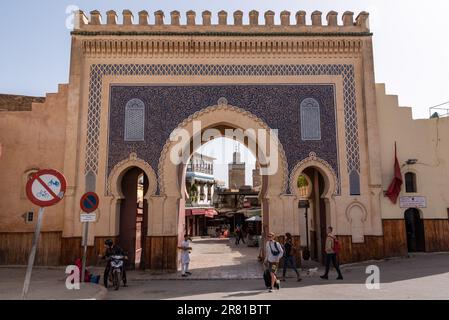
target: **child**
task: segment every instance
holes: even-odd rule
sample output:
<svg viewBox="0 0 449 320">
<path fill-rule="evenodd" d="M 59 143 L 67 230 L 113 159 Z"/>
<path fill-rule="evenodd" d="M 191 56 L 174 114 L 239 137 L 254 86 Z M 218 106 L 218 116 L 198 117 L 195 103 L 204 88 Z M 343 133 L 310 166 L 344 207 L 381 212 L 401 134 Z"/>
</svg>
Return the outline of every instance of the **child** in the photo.
<svg viewBox="0 0 449 320">
<path fill-rule="evenodd" d="M 182 250 L 181 255 L 182 273 L 182 277 L 187 277 L 187 275 L 191 275 L 192 274 L 188 271 L 189 261 L 190 263 L 190 258 L 189 254 L 192 249 L 190 246 L 189 237 L 186 233 L 184 236 L 184 240 L 178 248 L 178 249 Z"/>
</svg>

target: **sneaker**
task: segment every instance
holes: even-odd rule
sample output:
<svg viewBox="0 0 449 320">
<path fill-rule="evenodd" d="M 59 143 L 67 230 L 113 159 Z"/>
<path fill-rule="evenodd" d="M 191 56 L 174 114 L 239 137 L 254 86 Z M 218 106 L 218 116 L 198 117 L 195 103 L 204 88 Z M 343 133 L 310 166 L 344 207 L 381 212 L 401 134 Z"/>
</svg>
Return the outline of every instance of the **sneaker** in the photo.
<svg viewBox="0 0 449 320">
<path fill-rule="evenodd" d="M 192 273 L 190 272 L 186 272 L 187 275 L 192 275 Z"/>
<path fill-rule="evenodd" d="M 342 276 L 338 276 L 337 279 L 338 280 L 343 280 L 343 277 Z"/>
<path fill-rule="evenodd" d="M 273 289 L 270 287 L 268 290 L 268 292 L 273 292 Z"/>
<path fill-rule="evenodd" d="M 187 275 L 186 274 L 182 274 L 182 277 L 187 277 Z"/>
<path fill-rule="evenodd" d="M 302 278 L 298 277 L 297 279 L 297 283 L 298 282 L 302 281 Z"/>
<path fill-rule="evenodd" d="M 326 279 L 327 281 L 328 277 L 327 275 L 320 276 L 321 279 Z"/>
</svg>

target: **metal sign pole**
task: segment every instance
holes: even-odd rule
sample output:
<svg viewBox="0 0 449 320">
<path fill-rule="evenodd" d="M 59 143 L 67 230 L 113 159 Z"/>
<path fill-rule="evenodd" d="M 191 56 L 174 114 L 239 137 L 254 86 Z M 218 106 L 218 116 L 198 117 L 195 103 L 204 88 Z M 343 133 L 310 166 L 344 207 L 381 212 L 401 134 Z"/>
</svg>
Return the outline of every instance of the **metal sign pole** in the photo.
<svg viewBox="0 0 449 320">
<path fill-rule="evenodd" d="M 32 270 L 34 263 L 36 252 L 38 241 L 39 239 L 41 226 L 43 218 L 44 208 L 40 206 L 38 215 L 38 219 L 34 235 L 33 240 L 31 252 L 29 257 L 27 269 L 23 288 L 22 296 L 22 300 L 25 300 L 28 292 L 30 283 Z"/>
<path fill-rule="evenodd" d="M 82 261 L 82 266 L 81 283 L 84 282 L 85 277 L 86 263 L 87 252 L 88 232 L 89 222 L 84 222 L 83 242 L 84 249 Z"/>
<path fill-rule="evenodd" d="M 309 249 L 309 233 L 308 229 L 309 225 L 308 220 L 308 208 L 306 207 L 305 213 L 306 227 L 306 234 L 307 246 L 308 251 Z"/>
</svg>

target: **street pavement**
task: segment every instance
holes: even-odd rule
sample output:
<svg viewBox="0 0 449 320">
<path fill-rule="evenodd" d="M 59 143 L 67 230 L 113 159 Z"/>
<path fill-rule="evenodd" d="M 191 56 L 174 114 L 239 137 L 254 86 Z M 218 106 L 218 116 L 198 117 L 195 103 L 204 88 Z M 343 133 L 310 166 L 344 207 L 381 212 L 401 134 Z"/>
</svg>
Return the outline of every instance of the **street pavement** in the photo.
<svg viewBox="0 0 449 320">
<path fill-rule="evenodd" d="M 342 266 L 344 281 L 336 280 L 337 274 L 332 269 L 328 280 L 323 280 L 318 277 L 324 273 L 324 267 L 310 261 L 303 263 L 301 273 L 303 280 L 296 283 L 296 276 L 292 270 L 287 271 L 287 281 L 281 283 L 281 290 L 269 292 L 265 289 L 262 277 L 263 269 L 262 264 L 257 260 L 259 249 L 240 244 L 236 246 L 233 239 L 226 240 L 212 239 L 193 239 L 190 268 L 192 275 L 183 279 L 180 273 L 160 274 L 144 271 L 128 271 L 128 287 L 115 291 L 109 290 L 106 299 L 229 299 L 256 300 L 274 299 L 289 300 L 311 300 L 333 299 L 337 300 L 356 299 L 449 299 L 449 253 L 433 254 L 413 254 L 406 258 L 397 258 Z M 380 289 L 367 289 L 366 282 L 371 273 L 367 274 L 367 266 L 376 265 L 380 272 Z M 278 275 L 283 272 L 279 269 Z"/>
<path fill-rule="evenodd" d="M 35 266 L 33 270 L 27 298 L 27 300 L 101 300 L 105 298 L 107 291 L 104 287 L 96 284 L 85 283 L 80 286 L 80 290 L 67 290 L 65 283 L 66 279 L 65 268 L 57 267 L 50 268 L 46 267 L 39 267 Z M 0 300 L 20 300 L 22 293 L 26 270 L 26 266 L 10 266 L 8 267 L 0 266 Z"/>
<path fill-rule="evenodd" d="M 153 280 L 134 276 L 135 272 L 129 272 L 129 286 L 118 291 L 109 291 L 105 299 L 137 299 L 218 300 L 320 300 L 399 300 L 417 299 L 429 300 L 449 300 L 449 253 L 441 254 L 424 254 L 414 255 L 409 258 L 401 258 L 351 265 L 342 267 L 344 280 L 337 280 L 335 271 L 330 272 L 329 280 L 323 280 L 318 277 L 324 272 L 322 267 L 316 273 L 308 274 L 306 269 L 301 272 L 303 280 L 297 283 L 291 270 L 286 282 L 281 282 L 281 290 L 270 292 L 266 290 L 262 279 L 236 280 L 196 280 L 187 278 L 186 280 Z M 365 268 L 370 265 L 377 265 L 380 270 L 380 289 L 368 290 L 365 284 L 368 276 Z"/>
<path fill-rule="evenodd" d="M 301 271 L 302 281 L 297 283 L 294 271 L 288 270 L 286 282 L 281 282 L 281 290 L 270 292 L 266 290 L 262 277 L 263 265 L 258 261 L 259 249 L 244 245 L 236 246 L 233 239 L 228 240 L 216 239 L 193 239 L 190 269 L 192 275 L 183 279 L 180 273 L 162 273 L 137 270 L 127 271 L 128 287 L 122 287 L 117 291 L 93 284 L 84 284 L 81 290 L 67 290 L 65 286 L 65 268 L 59 267 L 51 268 L 35 267 L 33 271 L 28 299 L 71 299 L 152 300 L 167 299 L 190 300 L 272 300 L 347 300 L 422 299 L 449 300 L 449 253 L 412 254 L 407 257 L 381 260 L 342 266 L 343 280 L 336 280 L 337 274 L 332 270 L 327 281 L 319 278 L 324 272 L 323 267 L 309 261 L 303 264 Z M 20 299 L 26 267 L 2 266 L 0 270 L 0 300 L 9 299 Z M 379 267 L 380 289 L 368 289 L 366 283 L 368 276 L 367 267 L 374 266 Z M 95 274 L 102 274 L 103 267 L 93 267 L 89 270 Z M 283 271 L 279 269 L 278 276 Z"/>
</svg>

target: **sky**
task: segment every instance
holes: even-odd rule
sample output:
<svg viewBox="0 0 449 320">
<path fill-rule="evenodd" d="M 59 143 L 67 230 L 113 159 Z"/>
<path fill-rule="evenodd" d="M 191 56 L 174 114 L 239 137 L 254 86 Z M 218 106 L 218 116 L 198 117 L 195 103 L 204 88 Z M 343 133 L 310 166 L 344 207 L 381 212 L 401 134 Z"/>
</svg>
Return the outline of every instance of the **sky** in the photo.
<svg viewBox="0 0 449 320">
<path fill-rule="evenodd" d="M 295 11 L 304 10 L 308 13 L 307 18 L 310 24 L 310 14 L 315 10 L 323 11 L 323 21 L 326 14 L 332 10 L 339 12 L 339 24 L 343 12 L 349 10 L 357 14 L 362 11 L 368 11 L 370 15 L 370 26 L 373 33 L 375 74 L 377 83 L 386 83 L 387 94 L 398 95 L 400 106 L 413 107 L 413 118 L 429 118 L 429 107 L 449 101 L 449 25 L 446 19 L 449 9 L 449 0 L 410 1 L 400 0 L 248 0 L 229 0 L 225 1 L 207 0 L 150 1 L 146 0 L 42 0 L 38 1 L 20 0 L 9 1 L 3 0 L 0 4 L 0 10 L 3 14 L 0 20 L 0 38 L 2 42 L 0 53 L 0 93 L 18 94 L 40 96 L 57 91 L 58 84 L 68 82 L 70 54 L 70 30 L 66 25 L 70 18 L 70 12 L 77 7 L 87 13 L 95 9 L 101 10 L 104 19 L 106 11 L 111 9 L 117 11 L 120 23 L 122 9 L 131 9 L 136 17 L 140 10 L 150 11 L 150 23 L 154 22 L 153 11 L 164 10 L 167 22 L 171 10 L 181 11 L 181 23 L 185 23 L 185 11 L 196 10 L 199 23 L 202 10 L 210 10 L 213 14 L 212 24 L 217 22 L 217 12 L 223 9 L 231 15 L 234 10 L 244 11 L 244 24 L 248 23 L 248 12 L 254 9 L 260 11 L 259 20 L 263 24 L 263 11 L 272 10 L 276 12 L 276 23 L 279 23 L 279 13 L 283 10 L 292 11 L 292 24 Z M 221 144 L 218 141 L 204 149 L 208 154 L 214 150 L 219 150 Z M 221 161 L 226 166 L 233 152 L 226 152 Z M 234 145 L 231 141 L 226 150 L 233 150 Z M 249 154 L 248 163 L 255 162 Z M 247 171 L 247 182 L 251 174 Z"/>
<path fill-rule="evenodd" d="M 144 9 L 150 11 L 150 24 L 154 19 L 153 12 L 160 9 L 164 11 L 168 20 L 170 10 L 179 10 L 182 14 L 181 22 L 185 22 L 185 12 L 191 9 L 197 11 L 197 18 L 199 22 L 201 10 L 209 10 L 213 12 L 213 23 L 217 20 L 216 13 L 223 8 L 230 13 L 238 9 L 244 11 L 244 23 L 248 21 L 248 12 L 254 8 L 260 12 L 260 22 L 263 22 L 263 11 L 275 10 L 278 23 L 281 10 L 288 10 L 294 13 L 299 10 L 307 10 L 309 22 L 311 12 L 318 10 L 323 11 L 323 20 L 327 11 L 334 10 L 341 14 L 348 9 L 357 15 L 362 10 L 370 12 L 370 28 L 374 35 L 374 51 L 376 82 L 386 84 L 387 93 L 398 95 L 400 105 L 412 107 L 414 118 L 427 118 L 429 114 L 429 107 L 449 101 L 449 41 L 447 36 L 449 29 L 446 16 L 449 11 L 449 0 L 410 1 L 400 0 L 302 0 L 237 0 L 218 1 L 212 0 L 169 1 L 129 0 L 37 0 L 0 1 L 0 9 L 3 14 L 0 20 L 0 36 L 3 43 L 0 52 L 0 93 L 18 94 L 43 96 L 47 93 L 56 92 L 59 83 L 68 83 L 70 45 L 70 30 L 65 26 L 69 16 L 70 6 L 76 6 L 87 13 L 95 9 L 101 10 L 104 18 L 106 10 L 113 9 L 120 13 L 125 9 L 131 9 L 137 17 L 137 12 Z"/>
</svg>

